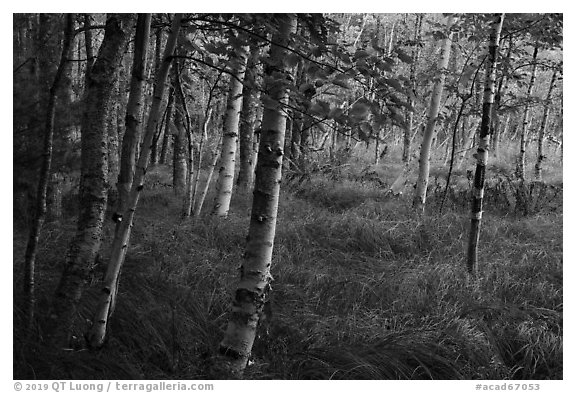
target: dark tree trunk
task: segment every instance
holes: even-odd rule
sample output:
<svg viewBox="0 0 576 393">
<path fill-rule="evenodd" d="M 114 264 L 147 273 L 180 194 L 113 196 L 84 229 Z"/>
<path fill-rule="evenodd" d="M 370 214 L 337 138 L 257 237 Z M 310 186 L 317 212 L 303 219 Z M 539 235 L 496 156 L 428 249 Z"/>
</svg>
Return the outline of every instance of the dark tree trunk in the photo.
<svg viewBox="0 0 576 393">
<path fill-rule="evenodd" d="M 118 69 L 128 41 L 133 22 L 133 14 L 109 14 L 107 20 L 103 42 L 99 50 L 98 57 L 91 70 L 86 88 L 84 113 L 82 119 L 80 199 L 80 209 L 76 234 L 70 245 L 66 258 L 65 267 L 55 294 L 51 319 L 53 325 L 50 333 L 55 344 L 67 346 L 76 316 L 76 308 L 85 285 L 88 280 L 101 244 L 103 223 L 106 209 L 108 184 L 107 139 L 105 124 L 112 104 L 111 99 Z"/>
</svg>

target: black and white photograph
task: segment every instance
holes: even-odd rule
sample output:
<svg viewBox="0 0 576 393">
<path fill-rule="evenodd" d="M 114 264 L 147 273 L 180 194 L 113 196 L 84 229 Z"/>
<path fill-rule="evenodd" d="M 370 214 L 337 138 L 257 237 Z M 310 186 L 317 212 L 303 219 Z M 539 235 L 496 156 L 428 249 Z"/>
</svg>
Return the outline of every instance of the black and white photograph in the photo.
<svg viewBox="0 0 576 393">
<path fill-rule="evenodd" d="M 466 390 L 565 391 L 541 388 L 540 381 L 564 381 L 563 310 L 563 116 L 563 13 L 541 12 L 422 12 L 325 12 L 263 12 L 145 13 L 92 13 L 70 12 L 12 13 L 13 49 L 12 80 L 13 265 L 12 310 L 12 379 L 9 389 L 60 391 L 123 391 L 120 382 L 100 388 L 97 381 L 156 381 L 158 391 L 194 390 L 185 383 L 207 382 L 196 390 L 216 390 L 218 380 L 381 380 L 375 391 L 386 389 L 386 381 L 469 380 Z M 134 8 L 148 10 L 194 11 L 194 2 Z M 81 4 L 66 11 L 90 9 Z"/>
</svg>

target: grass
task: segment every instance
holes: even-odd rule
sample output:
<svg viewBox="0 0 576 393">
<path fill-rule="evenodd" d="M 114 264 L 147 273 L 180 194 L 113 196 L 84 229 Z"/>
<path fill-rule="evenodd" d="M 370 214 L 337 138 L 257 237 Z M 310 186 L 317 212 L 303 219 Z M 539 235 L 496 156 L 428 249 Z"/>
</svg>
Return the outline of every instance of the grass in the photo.
<svg viewBox="0 0 576 393">
<path fill-rule="evenodd" d="M 389 184 L 401 167 L 383 164 L 375 170 L 382 181 L 361 181 L 357 177 L 369 164 L 357 161 L 336 181 L 321 173 L 300 184 L 288 184 L 283 187 L 273 261 L 272 316 L 262 322 L 253 351 L 253 363 L 245 370 L 247 379 L 562 379 L 562 349 L 563 281 L 562 274 L 562 212 L 543 209 L 526 217 L 488 206 L 482 226 L 479 258 L 481 273 L 477 279 L 469 278 L 464 268 L 469 218 L 458 193 L 443 214 L 437 213 L 438 199 L 431 184 L 429 209 L 424 219 L 411 214 L 410 200 L 388 196 L 382 182 Z M 168 171 L 161 168 L 150 172 L 150 177 L 139 206 L 130 249 L 121 278 L 119 299 L 105 347 L 98 351 L 82 350 L 64 353 L 52 350 L 41 341 L 48 305 L 62 267 L 64 253 L 75 228 L 72 218 L 45 226 L 40 247 L 38 266 L 38 335 L 28 338 L 22 333 L 20 312 L 22 264 L 18 257 L 14 264 L 14 378 L 65 379 L 206 379 L 208 362 L 222 337 L 245 242 L 250 201 L 247 195 L 234 195 L 229 218 L 222 220 L 204 216 L 199 220 L 180 221 L 180 200 L 171 193 Z M 89 324 L 98 288 L 97 275 L 83 297 L 77 330 L 80 337 Z M 14 235 L 14 255 L 23 254 L 26 232 L 16 227 Z M 107 227 L 102 256 L 106 261 L 112 228 Z M 208 195 L 205 208 L 209 208 L 213 197 Z"/>
</svg>

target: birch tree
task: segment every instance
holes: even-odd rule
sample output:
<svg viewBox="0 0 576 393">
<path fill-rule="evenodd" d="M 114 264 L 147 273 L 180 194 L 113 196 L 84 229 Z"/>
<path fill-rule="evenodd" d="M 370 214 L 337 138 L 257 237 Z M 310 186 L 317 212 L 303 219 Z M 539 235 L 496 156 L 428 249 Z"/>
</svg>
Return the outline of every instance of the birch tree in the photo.
<svg viewBox="0 0 576 393">
<path fill-rule="evenodd" d="M 471 225 L 468 249 L 467 266 L 469 273 L 474 274 L 478 271 L 477 260 L 477 255 L 483 204 L 484 184 L 486 167 L 488 159 L 488 152 L 490 145 L 490 127 L 492 123 L 492 107 L 494 102 L 497 54 L 504 17 L 504 14 L 496 14 L 492 27 L 490 36 L 489 51 L 486 67 L 485 85 L 483 98 L 482 115 L 478 145 L 477 151 L 475 156 L 477 161 L 475 170 L 471 208 Z"/>
<path fill-rule="evenodd" d="M 70 245 L 66 256 L 65 267 L 55 294 L 51 319 L 54 344 L 67 345 L 76 312 L 76 308 L 101 246 L 103 225 L 107 202 L 107 179 L 108 175 L 107 154 L 107 139 L 105 123 L 112 105 L 111 100 L 117 71 L 129 40 L 134 18 L 132 14 L 109 14 L 107 18 L 104 38 L 98 52 L 98 56 L 90 71 L 84 99 L 85 108 L 82 119 L 81 133 L 81 158 L 80 205 L 76 234 Z"/>
<path fill-rule="evenodd" d="M 530 104 L 529 100 L 531 99 L 532 92 L 536 76 L 538 49 L 538 44 L 535 44 L 533 53 L 531 73 L 526 95 L 527 102 L 524 107 L 522 118 L 520 133 L 520 150 L 517 161 L 517 177 L 523 181 L 525 180 L 526 153 L 527 139 L 527 131 L 529 128 L 529 120 Z"/>
<path fill-rule="evenodd" d="M 239 121 L 242 104 L 243 81 L 246 69 L 247 56 L 249 52 L 249 47 L 243 46 L 236 49 L 235 55 L 232 61 L 232 69 L 224 123 L 224 129 L 220 159 L 220 168 L 212 214 L 221 217 L 226 217 L 228 214 L 234 182 L 235 161 L 239 127 Z"/>
<path fill-rule="evenodd" d="M 278 14 L 274 17 L 279 23 L 278 31 L 273 35 L 269 58 L 265 71 L 265 81 L 269 102 L 276 102 L 278 105 L 265 105 L 262 123 L 262 130 L 256 170 L 254 193 L 248 237 L 239 281 L 236 287 L 229 323 L 223 340 L 220 345 L 220 351 L 225 369 L 233 375 L 241 375 L 246 366 L 255 338 L 257 325 L 269 292 L 271 279 L 270 270 L 277 218 L 286 118 L 281 106 L 288 103 L 287 81 L 283 78 L 289 73 L 283 60 L 287 54 L 286 49 L 290 43 L 290 36 L 295 30 L 295 16 L 290 14 Z"/>
<path fill-rule="evenodd" d="M 555 86 L 558 70 L 555 68 L 552 75 L 544 106 L 544 111 L 542 120 L 539 131 L 538 140 L 538 149 L 537 158 L 535 166 L 535 177 L 536 181 L 542 181 L 542 164 L 545 158 L 543 152 L 543 147 L 551 104 L 551 99 L 553 90 Z"/>
<path fill-rule="evenodd" d="M 429 106 L 428 119 L 424 133 L 420 151 L 418 179 L 417 180 L 415 193 L 413 201 L 413 206 L 418 210 L 423 211 L 425 206 L 430 166 L 430 156 L 432 143 L 434 136 L 435 127 L 439 112 L 446 72 L 449 60 L 452 41 L 452 32 L 450 32 L 450 28 L 455 20 L 454 16 L 448 16 L 446 26 L 446 31 L 447 37 L 442 41 L 440 57 L 438 65 L 438 76 L 433 88 Z"/>
<path fill-rule="evenodd" d="M 69 71 L 70 65 L 68 59 L 71 55 L 73 37 L 74 19 L 74 14 L 66 14 L 66 21 L 60 62 L 49 93 L 45 125 L 43 147 L 43 157 L 37 189 L 37 196 L 34 219 L 30 230 L 25 254 L 24 273 L 25 313 L 27 319 L 28 327 L 31 327 L 34 319 L 35 293 L 35 264 L 37 253 L 37 248 L 41 231 L 46 217 L 47 207 L 47 193 L 52 162 L 54 127 L 57 101 L 60 93 L 65 75 Z"/>
<path fill-rule="evenodd" d="M 119 198 L 116 211 L 115 218 L 123 214 L 130 189 L 135 169 L 137 147 L 140 139 L 141 127 L 142 120 L 141 117 L 143 102 L 143 93 L 145 88 L 146 78 L 146 66 L 148 46 L 150 32 L 151 14 L 139 14 L 137 21 L 134 48 L 134 55 L 131 73 L 130 90 L 126 111 L 125 121 L 126 129 L 122 142 L 122 147 L 120 169 L 117 186 Z"/>
<path fill-rule="evenodd" d="M 254 175 L 252 170 L 253 168 L 252 162 L 256 159 L 253 148 L 254 128 L 256 121 L 260 92 L 256 85 L 257 79 L 257 70 L 256 66 L 260 56 L 260 48 L 256 45 L 252 45 L 251 50 L 250 57 L 247 64 L 247 71 L 245 77 L 244 96 L 240 121 L 240 126 L 239 130 L 240 136 L 240 168 L 237 183 L 239 188 L 246 190 L 252 185 Z"/>
<path fill-rule="evenodd" d="M 144 138 L 136 167 L 136 170 L 125 210 L 120 218 L 120 226 L 115 235 L 111 248 L 111 256 L 107 267 L 100 299 L 96 310 L 91 329 L 88 335 L 88 341 L 91 347 L 100 347 L 104 342 L 109 320 L 114 310 L 117 296 L 119 275 L 127 252 L 135 212 L 140 194 L 144 186 L 145 175 L 149 164 L 151 148 L 160 116 L 161 103 L 166 89 L 166 83 L 181 23 L 182 14 L 175 14 L 173 18 L 170 35 L 166 44 L 162 64 L 155 77 L 155 84 L 152 104 L 148 116 Z"/>
</svg>

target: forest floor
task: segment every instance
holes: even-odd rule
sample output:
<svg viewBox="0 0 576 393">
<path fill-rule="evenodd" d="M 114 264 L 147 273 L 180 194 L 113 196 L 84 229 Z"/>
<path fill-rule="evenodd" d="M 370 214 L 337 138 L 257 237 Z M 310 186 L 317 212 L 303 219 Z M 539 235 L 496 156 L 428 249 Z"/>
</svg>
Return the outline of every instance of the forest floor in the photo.
<svg viewBox="0 0 576 393">
<path fill-rule="evenodd" d="M 563 379 L 563 263 L 561 174 L 554 193 L 534 192 L 528 208 L 510 210 L 510 193 L 505 190 L 505 181 L 490 183 L 481 232 L 479 255 L 480 275 L 471 279 L 465 268 L 469 221 L 467 192 L 452 192 L 440 214 L 441 180 L 432 176 L 426 215 L 421 219 L 412 213 L 409 199 L 388 195 L 386 184 L 390 184 L 400 167 L 376 169 L 341 172 L 341 168 L 331 167 L 302 181 L 284 182 L 272 266 L 273 280 L 270 311 L 260 325 L 251 363 L 244 376 L 249 379 Z M 236 194 L 227 220 L 204 216 L 197 220 L 180 220 L 181 200 L 173 196 L 168 168 L 152 169 L 136 217 L 132 240 L 121 278 L 119 298 L 106 345 L 102 350 L 54 351 L 42 344 L 42 330 L 49 301 L 61 272 L 67 246 L 74 232 L 76 211 L 70 206 L 63 221 L 45 224 L 38 260 L 38 333 L 33 338 L 23 335 L 21 307 L 22 258 L 27 232 L 14 223 L 14 379 L 205 379 L 207 361 L 218 346 L 227 322 L 233 285 L 237 278 L 249 222 L 250 197 Z M 96 268 L 92 286 L 86 290 L 80 309 L 78 337 L 89 325 L 104 267 Z M 100 261 L 106 261 L 113 229 L 109 221 Z M 498 168 L 492 168 L 489 178 L 494 178 Z M 465 174 L 456 179 L 466 184 Z M 210 208 L 210 194 L 205 208 Z"/>
</svg>

